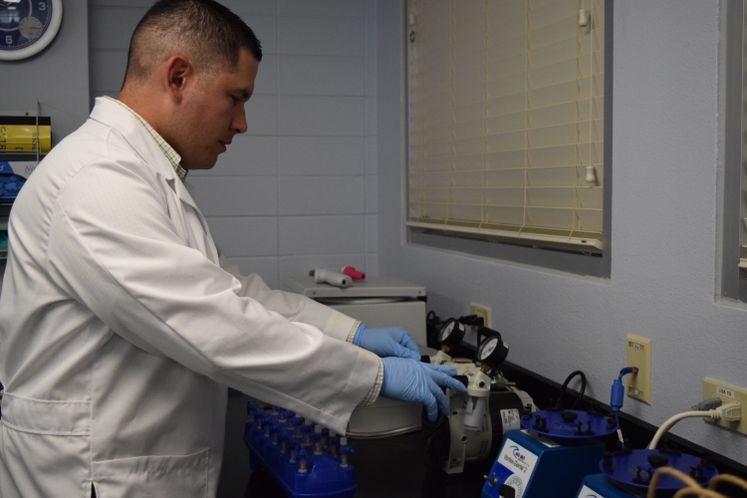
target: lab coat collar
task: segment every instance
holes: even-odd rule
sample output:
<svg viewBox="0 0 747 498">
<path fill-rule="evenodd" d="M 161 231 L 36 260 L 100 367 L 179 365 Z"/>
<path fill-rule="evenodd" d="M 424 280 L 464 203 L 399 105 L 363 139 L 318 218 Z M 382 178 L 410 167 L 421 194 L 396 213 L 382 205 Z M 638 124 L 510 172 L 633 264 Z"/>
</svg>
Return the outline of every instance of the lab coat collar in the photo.
<svg viewBox="0 0 747 498">
<path fill-rule="evenodd" d="M 138 120 L 135 116 L 111 97 L 105 96 L 96 98 L 94 108 L 91 113 L 90 118 L 118 131 L 122 137 L 142 159 L 146 163 L 154 167 L 156 174 L 166 181 L 179 198 L 198 212 L 197 206 L 182 181 L 178 177 L 171 163 L 159 145 L 153 137 Z"/>
<path fill-rule="evenodd" d="M 218 258 L 217 250 L 210 234 L 207 222 L 183 182 L 178 177 L 171 163 L 161 147 L 140 121 L 132 113 L 109 97 L 98 97 L 90 118 L 107 126 L 121 135 L 122 139 L 128 143 L 143 162 L 153 168 L 156 175 L 160 178 L 172 189 L 179 200 L 193 211 L 201 229 L 201 233 L 204 238 L 205 250 L 209 257 L 217 264 Z"/>
</svg>

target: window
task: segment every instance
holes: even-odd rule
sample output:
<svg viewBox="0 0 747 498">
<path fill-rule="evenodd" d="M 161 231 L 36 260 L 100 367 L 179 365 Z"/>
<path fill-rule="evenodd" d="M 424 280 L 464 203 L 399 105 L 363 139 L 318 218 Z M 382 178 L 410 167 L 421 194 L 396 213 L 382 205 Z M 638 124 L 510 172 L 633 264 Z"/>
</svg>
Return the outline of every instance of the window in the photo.
<svg viewBox="0 0 747 498">
<path fill-rule="evenodd" d="M 747 121 L 747 93 L 745 89 L 747 65 L 747 50 L 745 50 L 745 38 L 747 27 L 745 0 L 734 0 L 726 3 L 722 15 L 724 37 L 722 41 L 723 53 L 723 97 L 720 103 L 725 118 L 722 124 L 724 141 L 723 146 L 724 177 L 722 218 L 723 226 L 721 286 L 722 296 L 747 302 L 747 137 L 744 132 Z"/>
<path fill-rule="evenodd" d="M 409 128 L 407 226 L 413 230 L 508 242 L 598 255 L 604 253 L 609 186 L 604 183 L 609 160 L 605 148 L 605 36 L 605 0 L 498 0 L 461 2 L 454 0 L 408 0 L 409 47 L 408 68 Z"/>
</svg>

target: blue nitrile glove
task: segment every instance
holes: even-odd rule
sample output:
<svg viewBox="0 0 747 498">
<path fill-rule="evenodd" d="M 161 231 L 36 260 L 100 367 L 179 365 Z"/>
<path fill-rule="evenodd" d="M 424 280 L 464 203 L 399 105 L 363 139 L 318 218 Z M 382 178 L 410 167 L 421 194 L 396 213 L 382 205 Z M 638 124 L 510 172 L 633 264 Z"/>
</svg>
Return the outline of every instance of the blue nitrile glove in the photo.
<svg viewBox="0 0 747 498">
<path fill-rule="evenodd" d="M 383 358 L 390 356 L 420 360 L 421 355 L 418 347 L 414 341 L 404 329 L 400 327 L 376 328 L 368 328 L 363 324 L 361 324 L 352 341 L 354 344 L 374 353 Z"/>
<path fill-rule="evenodd" d="M 447 416 L 449 412 L 449 402 L 447 397 L 440 387 L 443 386 L 462 393 L 466 392 L 466 387 L 459 381 L 453 377 L 457 373 L 455 369 L 440 365 L 428 364 L 413 360 L 403 358 L 387 357 L 382 359 L 383 367 L 383 382 L 381 392 L 383 396 L 404 401 L 413 401 L 421 403 L 426 407 L 428 419 L 432 422 L 436 420 L 439 410 Z"/>
</svg>

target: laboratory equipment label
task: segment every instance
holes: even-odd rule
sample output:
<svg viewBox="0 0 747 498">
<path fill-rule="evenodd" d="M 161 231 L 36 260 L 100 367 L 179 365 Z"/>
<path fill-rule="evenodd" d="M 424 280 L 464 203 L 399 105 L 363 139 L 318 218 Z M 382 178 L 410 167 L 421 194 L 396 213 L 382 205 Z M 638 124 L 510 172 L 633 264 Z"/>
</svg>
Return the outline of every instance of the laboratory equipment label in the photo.
<svg viewBox="0 0 747 498">
<path fill-rule="evenodd" d="M 512 430 L 516 430 L 521 428 L 520 417 L 520 413 L 518 409 L 501 409 L 500 414 L 504 433 Z"/>
<path fill-rule="evenodd" d="M 604 496 L 599 493 L 594 491 L 585 485 L 583 485 L 577 497 L 578 498 L 604 498 Z"/>
<path fill-rule="evenodd" d="M 522 498 L 536 465 L 538 459 L 537 455 L 533 453 L 511 439 L 507 439 L 496 461 L 508 471 L 505 480 L 501 483 L 517 491 L 514 498 Z"/>
</svg>

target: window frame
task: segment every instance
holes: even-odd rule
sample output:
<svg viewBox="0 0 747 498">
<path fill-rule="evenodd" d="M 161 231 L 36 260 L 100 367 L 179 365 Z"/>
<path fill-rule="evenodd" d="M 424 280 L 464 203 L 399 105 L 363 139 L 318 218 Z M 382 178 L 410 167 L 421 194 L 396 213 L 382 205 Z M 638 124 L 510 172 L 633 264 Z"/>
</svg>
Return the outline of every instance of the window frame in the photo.
<svg viewBox="0 0 747 498">
<path fill-rule="evenodd" d="M 722 80 L 719 106 L 724 119 L 719 122 L 722 152 L 721 165 L 722 175 L 722 195 L 720 232 L 720 285 L 721 297 L 740 301 L 747 302 L 747 270 L 739 267 L 744 228 L 742 219 L 747 215 L 747 200 L 743 196 L 742 182 L 747 181 L 747 172 L 745 168 L 747 155 L 742 138 L 743 128 L 747 115 L 744 111 L 743 94 L 743 75 L 747 68 L 744 50 L 746 0 L 732 0 L 725 3 L 722 12 L 722 34 L 720 56 L 721 63 L 720 76 Z"/>
</svg>

